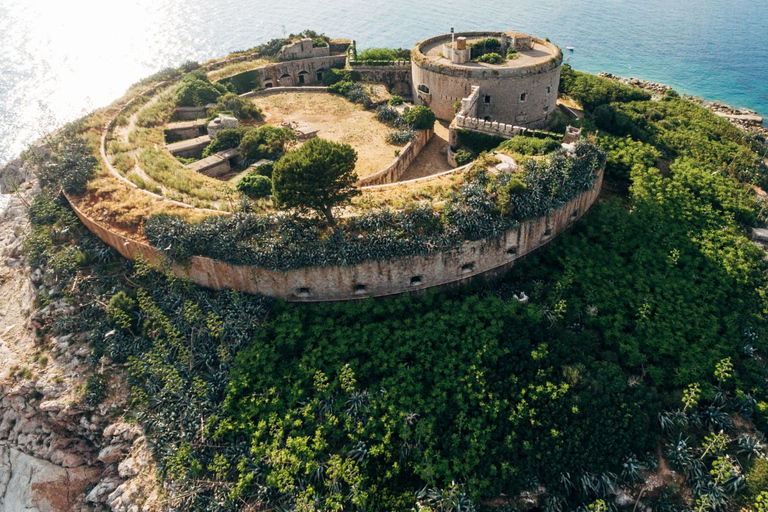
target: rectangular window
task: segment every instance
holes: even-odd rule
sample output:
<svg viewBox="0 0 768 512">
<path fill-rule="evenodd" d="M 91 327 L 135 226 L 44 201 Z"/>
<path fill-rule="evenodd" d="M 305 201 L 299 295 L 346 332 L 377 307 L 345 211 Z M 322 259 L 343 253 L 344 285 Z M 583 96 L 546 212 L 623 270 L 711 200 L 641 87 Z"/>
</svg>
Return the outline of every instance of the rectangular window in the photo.
<svg viewBox="0 0 768 512">
<path fill-rule="evenodd" d="M 525 102 L 527 98 L 527 93 L 523 92 L 520 96 L 520 100 L 521 102 Z"/>
<path fill-rule="evenodd" d="M 489 95 L 485 95 L 484 98 L 484 103 L 486 104 L 490 104 L 491 102 L 491 96 Z"/>
<path fill-rule="evenodd" d="M 546 90 L 547 94 L 551 94 L 551 86 L 547 86 Z"/>
</svg>

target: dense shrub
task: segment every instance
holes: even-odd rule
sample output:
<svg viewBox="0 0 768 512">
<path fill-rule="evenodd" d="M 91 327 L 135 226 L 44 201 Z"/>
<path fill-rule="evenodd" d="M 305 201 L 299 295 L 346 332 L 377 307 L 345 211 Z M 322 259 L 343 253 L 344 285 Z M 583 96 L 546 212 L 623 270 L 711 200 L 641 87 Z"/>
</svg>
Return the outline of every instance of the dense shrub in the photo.
<svg viewBox="0 0 768 512">
<path fill-rule="evenodd" d="M 390 106 L 386 105 L 381 105 L 376 109 L 376 114 L 377 120 L 383 123 L 393 123 L 400 115 L 396 109 Z"/>
<path fill-rule="evenodd" d="M 388 101 L 388 104 L 392 106 L 397 106 L 402 105 L 404 101 L 402 97 L 403 96 L 398 95 L 394 94 L 396 95 L 392 95 Z"/>
<path fill-rule="evenodd" d="M 233 148 L 238 147 L 243 139 L 244 129 L 240 128 L 235 128 L 233 129 L 223 129 L 217 132 L 214 137 L 208 145 L 203 151 L 202 156 L 204 158 L 208 157 L 222 151 Z"/>
<path fill-rule="evenodd" d="M 204 71 L 199 71 L 190 73 L 183 78 L 175 94 L 175 101 L 178 106 L 203 106 L 212 103 L 216 103 L 220 96 L 229 92 L 226 86 L 219 83 L 211 83 Z"/>
<path fill-rule="evenodd" d="M 255 173 L 260 175 L 265 176 L 271 179 L 272 177 L 274 162 L 267 162 L 258 166 L 254 170 Z"/>
<path fill-rule="evenodd" d="M 424 130 L 433 129 L 436 119 L 434 112 L 429 107 L 421 105 L 417 105 L 407 111 L 404 115 L 405 120 L 411 125 L 414 130 Z"/>
<path fill-rule="evenodd" d="M 454 160 L 458 166 L 462 166 L 469 163 L 475 159 L 475 155 L 471 152 L 466 150 L 460 149 L 454 155 Z"/>
<path fill-rule="evenodd" d="M 504 142 L 506 139 L 477 132 L 463 130 L 459 130 L 459 140 L 461 145 L 465 146 L 477 154 L 494 149 Z"/>
<path fill-rule="evenodd" d="M 358 53 L 356 60 L 359 61 L 385 61 L 406 60 L 410 59 L 411 52 L 409 49 L 373 48 L 369 48 Z"/>
<path fill-rule="evenodd" d="M 56 142 L 56 153 L 38 167 L 37 174 L 42 186 L 48 188 L 62 187 L 67 193 L 76 194 L 81 194 L 85 192 L 87 183 L 95 174 L 99 162 L 93 155 L 93 151 L 86 140 L 81 138 L 64 138 Z"/>
<path fill-rule="evenodd" d="M 241 179 L 237 184 L 237 189 L 249 197 L 255 199 L 269 196 L 272 192 L 272 180 L 268 177 L 260 174 L 256 171 L 253 171 Z"/>
<path fill-rule="evenodd" d="M 280 127 L 269 125 L 265 125 L 254 129 L 250 129 L 245 132 L 239 145 L 240 152 L 242 158 L 248 161 L 257 161 L 260 159 L 269 159 L 274 160 L 284 154 L 288 147 L 296 138 L 295 133 L 290 129 L 286 127 Z"/>
<path fill-rule="evenodd" d="M 517 136 L 502 143 L 498 147 L 500 150 L 532 156 L 539 155 L 544 155 L 560 149 L 561 142 L 551 138 L 541 138 L 521 136 Z"/>
<path fill-rule="evenodd" d="M 498 64 L 504 62 L 505 59 L 499 54 L 494 52 L 489 52 L 491 53 L 486 53 L 480 56 L 475 60 L 478 62 L 493 64 Z"/>
<path fill-rule="evenodd" d="M 588 111 L 592 111 L 599 106 L 614 102 L 646 101 L 651 98 L 650 93 L 639 88 L 621 84 L 613 80 L 573 70 L 568 64 L 562 66 L 559 92 L 573 98 L 577 101 Z"/>
<path fill-rule="evenodd" d="M 332 68 L 325 72 L 323 79 L 323 84 L 327 86 L 331 86 L 340 82 L 355 82 L 359 80 L 359 73 L 351 70 L 336 68 Z"/>
<path fill-rule="evenodd" d="M 328 89 L 329 92 L 341 95 L 346 96 L 355 84 L 354 82 L 345 80 L 341 80 L 343 81 L 338 81 L 329 86 Z"/>
<path fill-rule="evenodd" d="M 231 112 L 233 116 L 242 121 L 261 120 L 261 109 L 255 105 L 252 101 L 246 98 L 242 98 L 234 93 L 226 93 L 219 98 L 215 107 L 210 112 L 211 115 L 221 112 Z"/>
</svg>

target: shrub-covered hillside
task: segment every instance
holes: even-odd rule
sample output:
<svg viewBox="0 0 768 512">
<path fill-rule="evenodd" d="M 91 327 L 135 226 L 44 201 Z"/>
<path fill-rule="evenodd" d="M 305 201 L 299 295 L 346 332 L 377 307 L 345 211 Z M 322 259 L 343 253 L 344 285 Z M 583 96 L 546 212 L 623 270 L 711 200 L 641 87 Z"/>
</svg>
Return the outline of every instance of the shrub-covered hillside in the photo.
<svg viewBox="0 0 768 512">
<path fill-rule="evenodd" d="M 626 192 L 607 195 L 572 230 L 517 267 L 501 282 L 444 293 L 330 305 L 293 305 L 235 293 L 207 291 L 139 264 L 124 263 L 79 226 L 53 186 L 39 195 L 30 209 L 34 227 L 26 248 L 32 264 L 46 270 L 38 301 L 47 301 L 53 286 L 77 309 L 75 315 L 48 321 L 47 336 L 76 331 L 93 346 L 93 386 L 86 398 L 92 407 L 127 377 L 132 398 L 129 415 L 144 427 L 155 452 L 169 506 L 179 510 L 511 511 L 516 510 L 639 510 L 638 502 L 654 510 L 764 512 L 768 491 L 765 433 L 768 429 L 768 348 L 765 251 L 748 240 L 744 228 L 764 222 L 760 203 L 745 182 L 763 183 L 765 143 L 736 130 L 704 109 L 674 96 L 653 102 L 637 91 L 615 90 L 595 77 L 583 75 L 589 126 L 598 127 L 613 184 L 624 184 Z"/>
</svg>

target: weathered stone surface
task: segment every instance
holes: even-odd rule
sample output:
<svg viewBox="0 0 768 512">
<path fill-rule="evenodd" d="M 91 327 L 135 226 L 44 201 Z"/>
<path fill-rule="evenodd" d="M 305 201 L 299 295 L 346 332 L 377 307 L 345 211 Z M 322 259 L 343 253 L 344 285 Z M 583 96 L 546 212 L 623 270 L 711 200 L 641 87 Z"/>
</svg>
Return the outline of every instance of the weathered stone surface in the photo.
<svg viewBox="0 0 768 512">
<path fill-rule="evenodd" d="M 33 457 L 4 444 L 0 444 L 0 511 L 12 512 L 26 510 L 45 512 L 68 512 L 81 509 L 81 502 L 84 491 L 98 479 L 101 471 L 97 468 L 88 468 L 66 469 L 44 460 Z"/>
<path fill-rule="evenodd" d="M 768 243 L 768 229 L 762 228 L 752 228 L 751 233 L 752 239 L 759 242 Z"/>
</svg>

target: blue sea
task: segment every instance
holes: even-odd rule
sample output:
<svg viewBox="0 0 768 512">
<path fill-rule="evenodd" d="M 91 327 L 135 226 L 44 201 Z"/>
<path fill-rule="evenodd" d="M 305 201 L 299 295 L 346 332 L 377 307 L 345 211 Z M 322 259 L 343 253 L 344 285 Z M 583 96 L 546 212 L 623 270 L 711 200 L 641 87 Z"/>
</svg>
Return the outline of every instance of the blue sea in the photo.
<svg viewBox="0 0 768 512">
<path fill-rule="evenodd" d="M 768 118 L 768 2 L 764 0 L 514 0 L 478 2 L 379 0 L 270 1 L 226 0 L 124 0 L 118 3 L 93 0 L 0 0 L 0 164 L 9 161 L 31 142 L 47 132 L 119 97 L 132 83 L 160 69 L 190 60 L 204 61 L 234 51 L 250 48 L 267 40 L 310 28 L 334 37 L 355 38 L 359 48 L 384 46 L 409 48 L 420 39 L 451 30 L 518 30 L 549 38 L 562 47 L 576 48 L 565 56 L 575 68 L 591 72 L 605 71 L 669 84 L 682 92 L 755 110 Z"/>
</svg>

